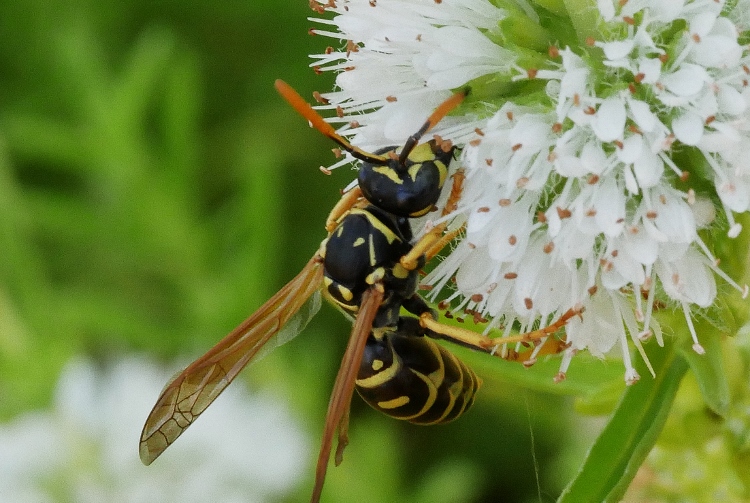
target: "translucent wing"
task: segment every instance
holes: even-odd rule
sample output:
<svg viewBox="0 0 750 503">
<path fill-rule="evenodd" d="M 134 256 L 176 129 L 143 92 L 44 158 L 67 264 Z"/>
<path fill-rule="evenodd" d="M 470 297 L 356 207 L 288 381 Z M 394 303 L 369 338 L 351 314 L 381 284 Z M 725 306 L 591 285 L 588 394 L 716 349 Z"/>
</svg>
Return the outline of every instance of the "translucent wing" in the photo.
<svg viewBox="0 0 750 503">
<path fill-rule="evenodd" d="M 249 362 L 262 356 L 272 349 L 296 336 L 320 307 L 320 288 L 323 276 L 323 261 L 317 255 L 306 264 L 301 272 L 247 319 L 206 353 L 191 364 L 165 387 L 145 423 L 140 439 L 140 456 L 143 463 L 149 465 L 209 406 Z M 270 343 L 269 349 L 264 347 Z"/>
<path fill-rule="evenodd" d="M 367 339 L 372 329 L 372 325 L 383 298 L 383 291 L 376 285 L 365 291 L 362 300 L 340 368 L 337 375 L 329 403 L 319 455 L 316 468 L 315 484 L 310 503 L 317 503 L 320 499 L 335 432 L 339 429 L 339 445 L 337 451 L 339 461 L 347 441 L 348 415 L 356 378 L 364 352 Z"/>
</svg>

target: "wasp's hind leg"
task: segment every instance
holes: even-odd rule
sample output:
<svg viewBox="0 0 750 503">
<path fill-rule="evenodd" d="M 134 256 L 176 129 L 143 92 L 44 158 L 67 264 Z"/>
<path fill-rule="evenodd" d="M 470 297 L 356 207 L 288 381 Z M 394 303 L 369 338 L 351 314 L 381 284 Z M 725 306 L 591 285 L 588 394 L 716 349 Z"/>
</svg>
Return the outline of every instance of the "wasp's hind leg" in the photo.
<svg viewBox="0 0 750 503">
<path fill-rule="evenodd" d="M 437 316 L 437 312 L 427 304 L 427 303 L 422 297 L 415 293 L 413 296 L 403 301 L 402 306 L 409 312 L 417 316 L 428 315 L 434 320 Z"/>
<path fill-rule="evenodd" d="M 402 266 L 408 270 L 414 270 L 420 267 L 419 262 L 420 257 L 424 256 L 428 261 L 436 255 L 463 230 L 463 226 L 446 233 L 448 222 L 444 222 L 435 226 L 417 241 L 411 251 L 402 257 L 400 261 Z M 456 210 L 463 190 L 463 184 L 465 177 L 463 170 L 459 169 L 451 177 L 453 181 L 450 194 L 446 203 L 440 215 L 445 216 Z"/>
<path fill-rule="evenodd" d="M 491 338 L 467 329 L 443 324 L 435 320 L 431 313 L 423 313 L 420 317 L 420 325 L 427 330 L 427 335 L 436 338 L 444 339 L 465 346 L 495 355 L 504 359 L 526 361 L 530 358 L 534 358 L 539 354 L 548 354 L 560 352 L 568 346 L 564 339 L 554 339 L 548 348 L 545 343 L 548 338 L 564 327 L 571 318 L 578 316 L 583 312 L 583 306 L 577 306 L 568 310 L 550 325 L 516 336 Z M 521 353 L 511 351 L 505 354 L 497 351 L 503 344 L 517 344 L 535 346 L 540 343 L 546 346 L 541 349 L 534 347 L 531 352 L 525 351 Z"/>
</svg>

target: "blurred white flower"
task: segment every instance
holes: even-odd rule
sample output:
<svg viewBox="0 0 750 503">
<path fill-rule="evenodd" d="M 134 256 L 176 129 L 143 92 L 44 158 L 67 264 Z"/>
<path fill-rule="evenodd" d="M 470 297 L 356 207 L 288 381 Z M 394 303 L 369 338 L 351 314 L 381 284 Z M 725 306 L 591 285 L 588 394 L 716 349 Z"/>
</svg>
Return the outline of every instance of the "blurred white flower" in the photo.
<svg viewBox="0 0 750 503">
<path fill-rule="evenodd" d="M 236 383 L 158 460 L 148 467 L 141 465 L 138 454 L 138 441 L 143 423 L 159 393 L 159 384 L 167 381 L 169 374 L 144 360 L 128 358 L 105 370 L 83 360 L 71 362 L 61 375 L 51 410 L 23 414 L 7 424 L 0 424 L 0 501 L 19 503 L 74 501 L 79 503 L 124 502 L 260 502 L 279 497 L 291 491 L 304 473 L 309 447 L 303 434 L 283 405 L 268 397 L 248 394 L 242 383 Z"/>
<path fill-rule="evenodd" d="M 452 311 L 470 310 L 490 319 L 489 327 L 530 327 L 536 322 L 547 323 L 577 304 L 585 307 L 583 318 L 571 320 L 566 327 L 570 347 L 561 364 L 561 379 L 575 351 L 587 349 L 600 357 L 614 348 L 622 350 L 628 384 L 639 379 L 628 353 L 628 338 L 644 356 L 640 341 L 654 334 L 661 345 L 661 331 L 651 314 L 656 296 L 683 311 L 697 352 L 703 351 L 691 322 L 692 310 L 713 305 L 717 294 L 716 275 L 746 296 L 747 290 L 724 273 L 698 231 L 707 227 L 723 237 L 735 238 L 742 231 L 733 214 L 750 210 L 750 117 L 749 106 L 750 53 L 738 34 L 748 27 L 750 1 L 697 0 L 577 1 L 564 3 L 577 19 L 545 9 L 534 3 L 481 0 L 313 0 L 322 27 L 312 32 L 341 40 L 342 46 L 314 56 L 317 71 L 337 71 L 337 91 L 323 94 L 328 103 L 319 108 L 338 111 L 332 121 L 356 144 L 370 150 L 403 142 L 454 88 L 471 87 L 463 115 L 446 117 L 433 131 L 462 148 L 458 163 L 467 176 L 459 209 L 450 216 L 454 225 L 466 224 L 465 234 L 449 255 L 425 279 L 433 299 L 448 297 Z"/>
</svg>

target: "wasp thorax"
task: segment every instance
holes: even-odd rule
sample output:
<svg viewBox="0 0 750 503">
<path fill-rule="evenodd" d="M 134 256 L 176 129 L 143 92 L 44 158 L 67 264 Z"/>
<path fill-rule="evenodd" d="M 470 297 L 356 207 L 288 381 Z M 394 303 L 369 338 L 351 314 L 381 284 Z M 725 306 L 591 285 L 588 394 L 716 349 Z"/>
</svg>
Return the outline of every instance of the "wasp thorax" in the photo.
<svg viewBox="0 0 750 503">
<path fill-rule="evenodd" d="M 325 241 L 324 250 L 325 284 L 328 295 L 331 300 L 347 311 L 356 312 L 361 302 L 362 293 L 373 284 L 381 282 L 387 286 L 386 300 L 396 293 L 395 303 L 400 306 L 404 298 L 411 296 L 416 289 L 416 271 L 409 272 L 405 277 L 399 277 L 393 271 L 402 256 L 410 251 L 412 234 L 408 221 L 403 218 L 396 217 L 373 205 L 363 208 L 353 208 Z"/>
<path fill-rule="evenodd" d="M 363 162 L 360 167 L 358 179 L 360 188 L 366 199 L 378 207 L 396 215 L 406 217 L 422 216 L 431 210 L 438 200 L 447 175 L 448 167 L 453 155 L 453 148 L 445 152 L 433 139 L 414 148 L 402 164 L 395 146 L 377 150 L 376 154 L 394 153 L 385 164 L 377 164 L 369 162 Z"/>
</svg>

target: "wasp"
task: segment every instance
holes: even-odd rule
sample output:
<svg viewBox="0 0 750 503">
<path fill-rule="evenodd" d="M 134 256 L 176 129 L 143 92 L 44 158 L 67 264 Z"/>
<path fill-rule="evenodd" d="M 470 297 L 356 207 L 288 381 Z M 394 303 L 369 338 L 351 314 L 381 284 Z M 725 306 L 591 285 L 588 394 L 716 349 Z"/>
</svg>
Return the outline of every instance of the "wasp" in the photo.
<svg viewBox="0 0 750 503">
<path fill-rule="evenodd" d="M 493 338 L 436 322 L 436 314 L 417 293 L 420 269 L 456 232 L 446 233 L 444 224 L 437 226 L 414 244 L 409 219 L 432 211 L 444 187 L 455 147 L 437 137 L 421 144 L 421 137 L 464 100 L 465 92 L 456 93 L 436 108 L 420 129 L 401 146 L 389 147 L 371 154 L 349 143 L 285 82 L 276 81 L 276 89 L 310 124 L 361 161 L 357 188 L 346 193 L 332 210 L 325 224 L 328 234 L 313 257 L 298 274 L 247 319 L 167 384 L 146 420 L 140 439 L 140 457 L 144 464 L 150 464 L 189 427 L 247 365 L 268 350 L 298 335 L 320 306 L 322 296 L 354 320 L 352 331 L 333 387 L 317 463 L 312 503 L 319 501 L 336 431 L 339 439 L 334 461 L 339 465 L 348 439 L 348 415 L 354 389 L 373 407 L 393 417 L 419 424 L 445 423 L 458 417 L 472 405 L 481 381 L 471 369 L 433 339 L 444 339 L 492 354 L 500 344 L 536 341 L 556 332 L 577 312 L 569 311 L 550 326 L 515 337 Z M 445 214 L 460 196 L 462 176 L 455 176 Z"/>
</svg>

